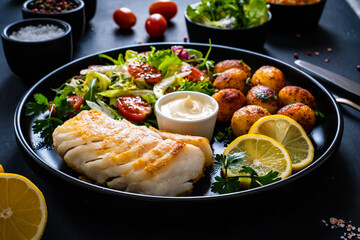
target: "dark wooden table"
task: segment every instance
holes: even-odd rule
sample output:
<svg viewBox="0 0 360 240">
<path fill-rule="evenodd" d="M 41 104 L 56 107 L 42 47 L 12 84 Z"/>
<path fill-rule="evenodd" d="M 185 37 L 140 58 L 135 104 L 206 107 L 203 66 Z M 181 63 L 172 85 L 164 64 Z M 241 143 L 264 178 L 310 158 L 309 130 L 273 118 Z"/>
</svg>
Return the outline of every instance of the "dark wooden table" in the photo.
<svg viewBox="0 0 360 240">
<path fill-rule="evenodd" d="M 46 174 L 39 169 L 33 168 L 29 157 L 22 155 L 15 138 L 13 126 L 13 116 L 17 104 L 29 87 L 25 79 L 21 79 L 13 74 L 8 67 L 3 54 L 0 57 L 0 162 L 7 172 L 22 174 L 35 183 L 44 193 L 48 207 L 48 220 L 43 239 L 188 239 L 338 239 L 342 236 L 347 237 L 349 232 L 344 228 L 330 228 L 329 217 L 340 218 L 355 227 L 353 231 L 359 234 L 360 220 L 360 156 L 359 152 L 360 120 L 360 113 L 348 106 L 341 106 L 344 118 L 344 129 L 343 138 L 338 152 L 323 165 L 311 173 L 291 184 L 261 195 L 233 200 L 198 204 L 177 204 L 145 202 L 125 199 L 110 199 L 104 196 L 97 196 L 72 186 Z M 309 61 L 360 83 L 360 73 L 355 67 L 360 64 L 360 21 L 345 0 L 328 0 L 319 27 L 316 31 L 298 36 L 294 34 L 269 34 L 268 38 L 262 53 L 279 59 L 293 65 L 295 51 L 301 59 Z M 84 38 L 76 45 L 74 59 L 112 48 L 155 41 L 182 42 L 187 35 L 183 13 L 187 4 L 197 2 L 188 0 L 176 1 L 179 8 L 177 16 L 172 20 L 164 37 L 160 39 L 149 39 L 144 26 L 151 0 L 118 1 L 108 0 L 99 0 L 96 15 L 87 28 Z M 131 31 L 120 31 L 111 18 L 115 9 L 124 6 L 131 8 L 137 16 L 137 25 Z M 21 19 L 21 0 L 2 0 L 0 23 L 1 30 L 8 24 Z M 314 53 L 308 57 L 307 51 Z"/>
</svg>

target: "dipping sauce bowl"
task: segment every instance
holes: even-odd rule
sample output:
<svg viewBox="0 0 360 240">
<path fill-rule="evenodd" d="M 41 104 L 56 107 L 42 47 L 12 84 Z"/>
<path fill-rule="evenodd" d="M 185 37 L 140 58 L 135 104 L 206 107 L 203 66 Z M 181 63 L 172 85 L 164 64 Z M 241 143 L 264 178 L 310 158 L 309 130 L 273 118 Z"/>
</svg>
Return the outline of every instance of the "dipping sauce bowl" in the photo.
<svg viewBox="0 0 360 240">
<path fill-rule="evenodd" d="M 168 93 L 156 101 L 155 108 L 156 116 L 158 123 L 159 129 L 162 130 L 174 133 L 196 136 L 206 137 L 210 141 L 212 137 L 216 121 L 219 108 L 218 104 L 215 99 L 208 95 L 199 92 L 185 91 Z"/>
</svg>

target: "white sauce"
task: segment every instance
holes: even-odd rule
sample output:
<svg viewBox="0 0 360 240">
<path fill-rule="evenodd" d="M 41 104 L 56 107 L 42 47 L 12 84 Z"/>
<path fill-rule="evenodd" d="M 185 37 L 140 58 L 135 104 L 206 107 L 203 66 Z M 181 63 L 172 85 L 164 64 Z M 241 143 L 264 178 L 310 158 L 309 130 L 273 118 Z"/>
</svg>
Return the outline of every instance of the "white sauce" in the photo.
<svg viewBox="0 0 360 240">
<path fill-rule="evenodd" d="M 210 102 L 202 98 L 193 98 L 189 95 L 185 98 L 180 96 L 164 103 L 160 107 L 160 111 L 166 116 L 170 118 L 182 120 L 196 120 L 204 118 L 212 114 L 215 110 L 215 106 Z"/>
</svg>

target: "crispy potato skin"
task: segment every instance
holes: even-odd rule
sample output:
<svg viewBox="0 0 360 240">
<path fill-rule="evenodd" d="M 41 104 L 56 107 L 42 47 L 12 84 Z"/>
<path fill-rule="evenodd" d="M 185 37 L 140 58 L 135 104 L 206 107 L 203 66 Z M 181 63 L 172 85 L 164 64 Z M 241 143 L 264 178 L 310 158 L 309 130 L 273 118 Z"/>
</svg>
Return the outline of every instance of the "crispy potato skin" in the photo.
<svg viewBox="0 0 360 240">
<path fill-rule="evenodd" d="M 231 127 L 233 131 L 233 134 L 237 137 L 242 135 L 247 134 L 252 125 L 259 119 L 266 116 L 271 115 L 267 110 L 260 106 L 254 105 L 247 105 L 235 111 L 231 120 Z"/>
<path fill-rule="evenodd" d="M 280 90 L 278 94 L 278 97 L 280 102 L 282 106 L 285 106 L 293 102 L 299 102 L 309 106 L 310 108 L 315 109 L 316 107 L 316 102 L 314 96 L 307 90 L 303 88 L 296 86 L 286 86 Z"/>
<path fill-rule="evenodd" d="M 310 133 L 314 127 L 316 122 L 316 118 L 315 113 L 310 107 L 302 103 L 295 103 L 282 107 L 278 112 L 278 114 L 284 115 L 289 117 L 293 119 L 301 125 L 307 133 Z"/>
<path fill-rule="evenodd" d="M 245 83 L 248 78 L 247 74 L 242 70 L 240 69 L 233 68 L 225 71 L 221 73 L 216 78 L 213 83 L 214 87 L 218 89 L 233 88 L 240 90 L 245 96 L 249 90 L 249 86 Z"/>
<path fill-rule="evenodd" d="M 286 85 L 286 81 L 284 75 L 280 69 L 274 68 L 276 67 L 266 65 L 259 68 L 253 75 L 251 79 L 251 86 L 264 85 L 272 89 L 277 93 Z"/>
<path fill-rule="evenodd" d="M 228 89 L 223 89 L 215 93 L 212 97 L 218 102 L 219 106 L 219 111 L 217 116 L 217 120 L 221 122 L 230 122 L 233 115 L 235 111 L 242 107 L 246 104 L 246 99 L 242 92 L 236 89 L 226 88 Z"/>
<path fill-rule="evenodd" d="M 236 68 L 242 70 L 246 73 L 247 77 L 251 77 L 251 68 L 241 60 L 229 59 L 231 60 L 225 60 L 220 62 L 215 65 L 214 69 L 214 73 L 221 73 L 227 70 L 232 68 Z"/>
<path fill-rule="evenodd" d="M 252 105 L 257 105 L 262 107 L 272 114 L 276 114 L 280 107 L 280 104 L 278 100 L 276 92 L 268 87 L 263 85 L 259 85 L 252 88 L 251 88 L 246 97 L 247 103 L 247 104 Z"/>
</svg>

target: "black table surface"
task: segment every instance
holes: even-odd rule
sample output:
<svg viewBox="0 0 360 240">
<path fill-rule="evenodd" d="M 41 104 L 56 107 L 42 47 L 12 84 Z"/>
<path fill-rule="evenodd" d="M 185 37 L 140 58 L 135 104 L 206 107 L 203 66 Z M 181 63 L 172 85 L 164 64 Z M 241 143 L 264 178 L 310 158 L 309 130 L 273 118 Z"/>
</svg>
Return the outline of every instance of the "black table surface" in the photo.
<svg viewBox="0 0 360 240">
<path fill-rule="evenodd" d="M 158 203 L 98 196 L 76 188 L 49 175 L 34 167 L 30 158 L 22 154 L 16 142 L 13 126 L 13 116 L 18 102 L 30 86 L 26 81 L 13 74 L 6 63 L 5 56 L 0 54 L 0 116 L 0 162 L 8 172 L 24 175 L 36 184 L 44 194 L 48 208 L 48 220 L 43 239 L 209 239 L 337 239 L 350 236 L 346 228 L 332 228 L 328 220 L 332 217 L 341 219 L 355 227 L 351 230 L 357 234 L 360 226 L 360 158 L 359 152 L 360 120 L 360 112 L 341 104 L 341 108 L 344 118 L 344 132 L 339 150 L 324 164 L 306 176 L 288 185 L 261 195 L 224 201 L 196 204 L 168 203 L 164 202 Z M 288 34 L 270 33 L 261 53 L 275 57 L 294 66 L 294 52 L 299 53 L 299 58 L 316 64 L 360 83 L 360 73 L 355 67 L 360 64 L 360 20 L 345 0 L 328 0 L 318 27 L 314 32 L 299 34 Z M 138 0 L 130 1 L 99 0 L 96 14 L 88 26 L 84 38 L 75 46 L 74 59 L 105 50 L 124 46 L 157 41 L 176 42 L 183 42 L 187 35 L 183 13 L 187 4 L 197 2 L 188 0 L 176 1 L 179 10 L 177 16 L 171 21 L 163 38 L 157 39 L 148 38 L 144 25 L 151 0 L 142 1 Z M 137 16 L 137 24 L 131 31 L 120 31 L 113 21 L 112 14 L 115 9 L 123 6 L 130 7 Z M 2 29 L 8 24 L 21 19 L 21 0 L 1 0 L 0 28 Z M 333 87 L 325 85 L 331 90 L 336 91 Z M 311 57 L 306 53 L 312 51 Z"/>
</svg>

